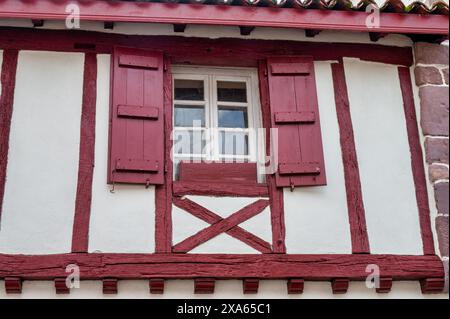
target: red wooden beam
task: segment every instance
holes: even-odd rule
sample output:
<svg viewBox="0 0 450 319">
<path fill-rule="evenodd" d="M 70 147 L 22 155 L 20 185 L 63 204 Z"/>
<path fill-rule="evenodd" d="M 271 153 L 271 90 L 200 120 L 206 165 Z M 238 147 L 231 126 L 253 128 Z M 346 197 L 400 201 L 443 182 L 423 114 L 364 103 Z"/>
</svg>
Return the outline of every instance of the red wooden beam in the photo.
<svg viewBox="0 0 450 319">
<path fill-rule="evenodd" d="M 440 15 L 428 15 L 389 13 L 380 13 L 380 26 L 376 28 L 368 28 L 365 23 L 369 13 L 353 11 L 336 11 L 315 9 L 301 10 L 294 8 L 277 8 L 267 7 L 182 4 L 148 3 L 97 1 L 88 1 L 74 0 L 69 3 L 76 4 L 80 9 L 80 19 L 88 21 L 139 22 L 176 24 L 194 24 L 239 26 L 272 27 L 330 30 L 423 34 L 449 34 L 448 16 Z M 67 19 L 66 7 L 69 2 L 46 0 L 32 1 L 3 0 L 0 9 L 0 17 L 7 18 L 20 18 L 54 20 L 63 20 Z"/>
<path fill-rule="evenodd" d="M 8 277 L 4 279 L 5 285 L 5 290 L 7 294 L 21 294 L 22 292 L 22 282 L 21 278 L 13 277 Z"/>
<path fill-rule="evenodd" d="M 154 279 L 150 279 L 149 284 L 150 293 L 153 294 L 162 294 L 164 293 L 165 283 L 164 279 L 156 278 L 152 278 Z"/>
<path fill-rule="evenodd" d="M 248 279 L 244 279 L 243 282 L 243 293 L 246 294 L 256 294 L 258 293 L 259 285 L 259 279 L 250 278 Z"/>
<path fill-rule="evenodd" d="M 71 264 L 76 264 L 80 266 L 80 275 L 82 280 L 97 280 L 105 278 L 128 279 L 150 279 L 154 278 L 177 279 L 211 278 L 224 279 L 258 278 L 263 279 L 281 279 L 302 278 L 306 280 L 331 280 L 337 278 L 346 278 L 350 280 L 365 281 L 367 276 L 366 267 L 370 264 L 378 264 L 382 277 L 390 277 L 394 280 L 444 279 L 444 270 L 442 262 L 438 256 L 365 255 L 337 255 L 333 254 L 323 255 L 293 255 L 271 254 L 243 255 L 213 254 L 99 254 L 70 254 L 33 256 L 0 254 L 0 278 L 15 277 L 24 280 L 52 280 L 56 278 L 67 278 L 66 267 Z"/>
<path fill-rule="evenodd" d="M 288 294 L 302 294 L 304 290 L 304 279 L 289 279 L 287 285 L 288 290 Z"/>
<path fill-rule="evenodd" d="M 174 246 L 172 251 L 178 253 L 185 253 L 190 251 L 196 247 L 221 234 L 228 231 L 233 228 L 247 220 L 259 214 L 269 205 L 269 201 L 265 200 L 259 200 L 251 204 L 236 212 L 230 216 L 202 230 L 190 237 Z"/>
<path fill-rule="evenodd" d="M 85 53 L 83 93 L 81 122 L 80 133 L 80 145 L 79 158 L 78 179 L 72 240 L 72 252 L 87 252 L 88 248 L 89 230 L 90 216 L 92 196 L 92 188 L 94 164 L 95 142 L 96 95 L 97 79 L 97 55 L 94 53 Z"/>
<path fill-rule="evenodd" d="M 9 145 L 10 129 L 13 110 L 14 93 L 18 58 L 18 50 L 5 50 L 3 53 L 3 61 L 1 69 L 1 85 L 0 108 L 0 222 L 1 220 L 2 210 L 6 179 Z"/>
<path fill-rule="evenodd" d="M 331 283 L 332 287 L 332 290 L 333 294 L 343 294 L 347 292 L 349 287 L 349 279 L 347 278 L 335 278 L 337 279 L 333 279 Z"/>
<path fill-rule="evenodd" d="M 379 287 L 376 288 L 376 292 L 379 293 L 388 293 L 391 291 L 393 282 L 391 277 L 381 277 L 379 281 Z"/>
<path fill-rule="evenodd" d="M 369 241 L 368 236 L 365 216 L 365 212 L 362 194 L 358 162 L 355 144 L 352 122 L 348 95 L 344 67 L 342 60 L 338 63 L 332 64 L 332 73 L 336 106 L 340 133 L 340 140 L 342 152 L 342 159 L 344 167 L 345 182 L 352 246 L 352 253 L 370 253 Z"/>
<path fill-rule="evenodd" d="M 223 218 L 205 208 L 194 202 L 188 199 L 182 199 L 174 198 L 174 205 L 182 209 L 196 217 L 212 225 L 219 222 L 223 220 Z M 235 238 L 243 242 L 256 250 L 260 251 L 262 253 L 271 253 L 272 251 L 270 244 L 258 237 L 252 234 L 238 226 L 237 226 L 225 232 Z"/>
<path fill-rule="evenodd" d="M 285 236 L 284 202 L 284 190 L 276 186 L 275 176 L 272 174 L 267 174 L 266 177 L 270 199 L 272 235 L 272 242 L 273 252 L 276 253 L 282 254 L 286 253 Z M 271 138 L 271 133 L 269 128 L 272 128 L 269 91 L 267 60 L 258 60 L 259 89 L 260 93 L 263 125 L 266 129 L 266 155 L 269 156 L 271 152 L 272 147 L 270 142 Z"/>
<path fill-rule="evenodd" d="M 350 43 L 328 43 L 293 41 L 238 39 L 213 39 L 189 37 L 126 35 L 75 30 L 59 30 L 29 29 L 9 27 L 0 27 L 0 46 L 4 49 L 36 50 L 57 51 L 111 53 L 114 46 L 124 46 L 163 51 L 170 57 L 173 63 L 180 64 L 184 63 L 206 65 L 258 67 L 258 60 L 265 59 L 269 56 L 281 55 L 306 55 L 313 56 L 315 61 L 326 61 L 337 60 L 343 57 L 356 58 L 367 61 L 406 66 L 412 66 L 413 60 L 411 47 L 401 47 L 372 44 Z"/>
<path fill-rule="evenodd" d="M 194 293 L 197 294 L 213 294 L 215 289 L 215 279 L 213 278 L 196 278 L 194 281 Z"/>
<path fill-rule="evenodd" d="M 430 212 L 427 189 L 427 184 L 422 151 L 415 107 L 410 71 L 409 68 L 399 67 L 398 70 L 404 107 L 409 144 L 411 152 L 411 164 L 414 182 L 415 186 L 416 198 L 419 211 L 419 217 L 423 246 L 424 255 L 434 255 L 435 251 L 433 235 L 431 225 Z"/>
<path fill-rule="evenodd" d="M 267 184 L 245 183 L 247 184 L 236 184 L 231 187 L 229 183 L 183 182 L 178 181 L 173 183 L 173 195 L 179 197 L 187 195 L 214 196 L 246 197 L 268 197 L 269 195 Z"/>
<path fill-rule="evenodd" d="M 70 290 L 67 286 L 65 277 L 61 278 L 55 278 L 54 280 L 55 290 L 56 294 L 70 294 Z"/>
<path fill-rule="evenodd" d="M 445 285 L 445 281 L 444 278 L 429 278 L 421 280 L 421 287 L 422 293 L 427 294 L 431 294 L 442 293 L 444 289 Z"/>
<path fill-rule="evenodd" d="M 172 248 L 172 200 L 173 168 L 173 164 L 171 159 L 172 145 L 171 135 L 172 131 L 172 111 L 173 107 L 172 102 L 172 77 L 170 60 L 165 57 L 164 60 L 164 73 L 163 77 L 164 85 L 164 128 L 165 170 L 164 184 L 156 186 L 155 193 L 156 198 L 155 201 L 156 208 L 155 217 L 155 249 L 156 253 L 170 253 Z"/>
<path fill-rule="evenodd" d="M 103 294 L 117 294 L 118 292 L 118 280 L 116 279 L 103 279 Z"/>
</svg>

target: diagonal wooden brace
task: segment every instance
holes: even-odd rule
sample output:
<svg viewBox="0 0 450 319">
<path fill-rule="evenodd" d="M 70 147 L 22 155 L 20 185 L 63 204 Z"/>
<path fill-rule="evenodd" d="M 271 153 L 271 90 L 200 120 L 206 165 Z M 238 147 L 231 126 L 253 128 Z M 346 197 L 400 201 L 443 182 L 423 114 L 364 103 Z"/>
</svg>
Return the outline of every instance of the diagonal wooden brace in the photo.
<svg viewBox="0 0 450 319">
<path fill-rule="evenodd" d="M 186 253 L 222 233 L 232 232 L 232 236 L 236 234 L 236 227 L 238 225 L 262 212 L 270 204 L 268 200 L 258 200 L 228 217 L 224 219 L 211 212 L 206 213 L 204 207 L 201 214 L 197 214 L 199 206 L 201 205 L 193 206 L 191 201 L 183 203 L 189 203 L 189 212 L 195 216 L 199 215 L 201 219 L 202 219 L 213 224 L 210 227 L 206 228 L 194 235 L 174 246 L 172 251 L 176 253 Z M 238 228 L 237 233 L 238 239 L 246 243 L 251 239 L 253 245 L 253 240 L 257 237 L 247 232 L 240 228 Z M 174 200 L 175 205 L 179 204 L 181 209 L 185 209 L 188 205 L 182 204 L 183 200 Z M 266 247 L 270 244 L 266 243 L 262 245 Z M 195 210 L 195 214 L 191 212 Z M 257 241 L 261 241 L 259 237 Z M 195 209 L 190 208 L 195 206 Z"/>
</svg>

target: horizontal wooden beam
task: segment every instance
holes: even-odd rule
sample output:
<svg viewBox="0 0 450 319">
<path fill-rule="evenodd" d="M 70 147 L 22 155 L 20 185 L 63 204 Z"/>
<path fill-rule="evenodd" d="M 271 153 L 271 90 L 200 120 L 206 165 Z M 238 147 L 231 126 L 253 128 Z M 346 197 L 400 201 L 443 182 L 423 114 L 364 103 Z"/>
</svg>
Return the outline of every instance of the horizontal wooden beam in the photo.
<svg viewBox="0 0 450 319">
<path fill-rule="evenodd" d="M 273 27 L 310 29 L 323 30 L 361 31 L 387 33 L 432 34 L 448 34 L 449 30 L 447 15 L 427 15 L 392 13 L 380 13 L 379 27 L 369 28 L 366 23 L 369 13 L 353 11 L 340 11 L 315 9 L 301 10 L 294 8 L 284 8 L 241 6 L 229 6 L 140 2 L 126 2 L 92 1 L 73 0 L 69 3 L 78 5 L 81 20 L 92 21 L 137 22 L 178 24 L 192 24 L 238 26 Z M 69 1 L 59 1 L 47 0 L 33 1 L 3 0 L 0 9 L 0 18 L 22 18 L 52 20 L 65 20 L 69 16 L 65 9 Z"/>
<path fill-rule="evenodd" d="M 285 255 L 271 254 L 249 255 L 207 254 L 102 254 L 72 254 L 31 256 L 23 255 L 8 255 L 0 254 L 0 278 L 12 277 L 24 280 L 53 280 L 57 278 L 67 278 L 66 267 L 71 264 L 77 264 L 80 268 L 81 280 L 91 280 L 111 278 L 120 279 L 187 279 L 204 278 L 229 279 L 255 278 L 264 279 L 282 279 L 301 278 L 305 280 L 325 280 L 329 281 L 344 278 L 354 281 L 363 281 L 367 278 L 366 266 L 373 263 L 380 267 L 380 276 L 385 277 L 390 277 L 394 280 L 420 280 L 433 278 L 438 279 L 444 278 L 444 271 L 442 261 L 436 256 L 365 255 Z"/>
<path fill-rule="evenodd" d="M 223 196 L 240 197 L 268 197 L 269 193 L 267 185 L 265 184 L 247 183 L 249 184 L 236 184 L 231 187 L 229 183 L 216 183 L 194 182 L 173 182 L 173 192 L 174 196 L 179 196 L 179 197 L 187 195 Z"/>
<path fill-rule="evenodd" d="M 5 49 L 38 50 L 81 52 L 112 53 L 114 46 L 125 46 L 164 51 L 171 59 L 173 64 L 190 64 L 247 67 L 258 67 L 258 60 L 265 60 L 268 56 L 283 55 L 306 55 L 311 56 L 317 61 L 337 61 L 343 57 L 356 58 L 367 61 L 406 66 L 412 66 L 413 60 L 411 47 L 388 46 L 375 44 L 349 43 L 332 43 L 276 40 L 234 39 L 214 39 L 190 37 L 164 36 L 126 35 L 75 30 L 56 30 L 32 29 L 9 27 L 0 27 L 0 48 Z"/>
</svg>

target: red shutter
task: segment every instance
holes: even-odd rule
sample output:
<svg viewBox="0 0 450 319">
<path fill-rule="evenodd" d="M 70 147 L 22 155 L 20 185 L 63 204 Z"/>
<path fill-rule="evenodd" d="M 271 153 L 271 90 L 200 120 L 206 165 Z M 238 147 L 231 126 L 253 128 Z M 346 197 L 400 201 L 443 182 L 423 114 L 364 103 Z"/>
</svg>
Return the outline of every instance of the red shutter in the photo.
<svg viewBox="0 0 450 319">
<path fill-rule="evenodd" d="M 317 95 L 314 71 L 314 66 L 312 57 L 301 56 L 303 57 L 280 57 L 268 59 L 268 71 L 272 126 L 278 129 L 278 170 L 276 174 L 276 183 L 278 187 L 311 186 L 326 185 L 326 178 L 321 134 Z"/>
<path fill-rule="evenodd" d="M 164 113 L 163 76 L 164 68 L 163 53 L 129 48 L 116 48 L 114 52 L 112 108 L 111 113 L 109 183 L 127 183 L 153 185 L 159 185 L 164 183 Z"/>
</svg>

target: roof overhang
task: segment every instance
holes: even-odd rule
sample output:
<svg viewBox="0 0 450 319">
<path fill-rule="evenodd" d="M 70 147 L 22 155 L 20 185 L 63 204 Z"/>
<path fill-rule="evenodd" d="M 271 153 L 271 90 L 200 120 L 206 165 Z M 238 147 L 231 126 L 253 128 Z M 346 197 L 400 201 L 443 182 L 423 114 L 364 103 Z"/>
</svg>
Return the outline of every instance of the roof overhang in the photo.
<svg viewBox="0 0 450 319">
<path fill-rule="evenodd" d="M 67 4 L 76 4 L 80 8 L 80 21 L 126 22 L 185 24 L 218 25 L 227 26 L 270 27 L 309 29 L 318 30 L 334 30 L 385 33 L 414 34 L 447 36 L 449 32 L 449 15 L 393 13 L 383 12 L 379 14 L 379 24 L 367 23 L 373 16 L 369 13 L 358 11 L 348 11 L 313 9 L 242 6 L 211 5 L 178 3 L 140 2 L 95 0 L 73 0 L 69 1 L 61 0 L 0 0 L 0 18 L 22 18 L 40 20 L 64 20 L 68 17 Z"/>
</svg>

